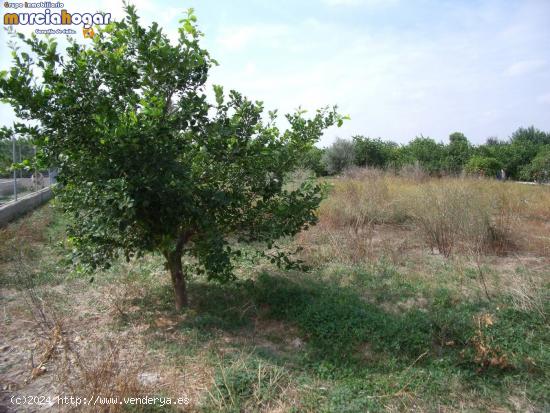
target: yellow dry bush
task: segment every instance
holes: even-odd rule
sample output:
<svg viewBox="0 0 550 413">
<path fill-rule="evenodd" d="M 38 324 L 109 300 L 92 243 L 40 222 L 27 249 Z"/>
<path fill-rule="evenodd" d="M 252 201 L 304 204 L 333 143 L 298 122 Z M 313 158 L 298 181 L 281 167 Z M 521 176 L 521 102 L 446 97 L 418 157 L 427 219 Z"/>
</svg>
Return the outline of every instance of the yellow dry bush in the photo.
<svg viewBox="0 0 550 413">
<path fill-rule="evenodd" d="M 403 176 L 380 170 L 356 168 L 348 171 L 342 176 L 328 180 L 331 187 L 328 197 L 319 208 L 319 227 L 300 236 L 306 247 L 309 241 L 316 243 L 330 232 L 335 247 L 325 253 L 347 257 L 353 251 L 365 256 L 375 227 L 381 225 L 396 225 L 416 231 L 428 246 L 446 256 L 450 256 L 453 252 L 471 254 L 505 254 L 515 251 L 531 252 L 541 256 L 550 256 L 550 187 L 472 178 L 429 178 L 417 179 L 413 176 Z M 362 257 L 355 257 L 350 261 L 359 262 Z M 338 252 L 339 245 L 347 250 Z"/>
</svg>

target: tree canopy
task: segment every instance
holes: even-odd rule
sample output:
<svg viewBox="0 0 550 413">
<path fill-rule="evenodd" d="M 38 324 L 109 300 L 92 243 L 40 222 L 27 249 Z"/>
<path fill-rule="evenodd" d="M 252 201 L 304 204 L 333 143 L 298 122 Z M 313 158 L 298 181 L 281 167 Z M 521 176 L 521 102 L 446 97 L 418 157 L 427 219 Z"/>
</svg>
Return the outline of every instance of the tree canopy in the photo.
<svg viewBox="0 0 550 413">
<path fill-rule="evenodd" d="M 529 181 L 546 182 L 550 182 L 550 144 L 542 146 L 537 154 L 530 163 L 522 168 L 520 176 L 524 179 Z"/>
<path fill-rule="evenodd" d="M 91 267 L 106 266 L 121 254 L 128 259 L 151 251 L 161 253 L 171 274 L 178 308 L 187 305 L 186 278 L 192 273 L 206 273 L 209 278 L 224 282 L 234 278 L 232 261 L 240 252 L 237 241 L 254 244 L 260 253 L 278 264 L 291 264 L 290 258 L 273 244 L 277 239 L 297 233 L 316 222 L 315 212 L 321 199 L 321 187 L 310 179 L 291 191 L 284 188 L 283 177 L 298 165 L 302 154 L 310 150 L 326 128 L 344 121 L 334 108 L 321 109 L 308 119 L 302 109 L 286 116 L 290 127 L 283 131 L 277 128 L 275 111 L 264 114 L 264 103 L 250 101 L 234 90 L 226 94 L 221 86 L 214 86 L 214 102 L 210 103 L 205 88 L 209 69 L 217 63 L 200 44 L 201 34 L 191 9 L 181 23 L 178 40 L 174 45 L 156 23 L 147 28 L 142 26 L 133 6 L 127 5 L 125 19 L 100 28 L 89 47 L 72 40 L 65 53 L 60 53 L 54 40 L 16 34 L 23 48 L 13 49 L 13 66 L 0 78 L 0 98 L 11 104 L 20 120 L 9 132 L 31 137 L 39 149 L 39 161 L 59 167 L 58 200 L 71 218 L 68 233 L 78 264 Z M 191 257 L 183 265 L 182 256 Z"/>
</svg>

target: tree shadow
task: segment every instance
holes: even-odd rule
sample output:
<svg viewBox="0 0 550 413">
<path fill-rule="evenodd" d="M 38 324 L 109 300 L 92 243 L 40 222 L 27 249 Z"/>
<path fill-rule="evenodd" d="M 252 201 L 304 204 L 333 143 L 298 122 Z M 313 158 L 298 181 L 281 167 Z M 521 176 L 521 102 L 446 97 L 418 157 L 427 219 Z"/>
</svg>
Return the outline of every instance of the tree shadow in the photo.
<svg viewBox="0 0 550 413">
<path fill-rule="evenodd" d="M 273 362 L 296 362 L 303 366 L 329 365 L 339 371 L 368 368 L 372 371 L 401 371 L 409 365 L 441 366 L 463 371 L 468 375 L 477 375 L 481 372 L 499 375 L 507 372 L 497 369 L 484 369 L 480 367 L 472 340 L 476 332 L 476 325 L 472 322 L 474 315 L 483 310 L 483 303 L 458 303 L 445 289 L 435 294 L 428 309 L 414 308 L 393 312 L 388 311 L 386 306 L 364 299 L 356 289 L 339 285 L 334 281 L 318 279 L 308 273 L 299 275 L 261 273 L 254 281 L 248 280 L 223 285 L 196 280 L 189 284 L 191 307 L 182 314 L 173 311 L 172 294 L 169 286 L 159 287 L 142 300 L 143 310 L 161 312 L 175 319 L 173 329 L 197 337 L 197 346 L 204 347 L 216 343 L 223 337 L 223 347 L 231 347 L 236 351 L 248 348 L 258 356 Z M 164 339 L 176 342 L 178 337 L 168 335 Z"/>
<path fill-rule="evenodd" d="M 452 331 L 437 328 L 426 311 L 412 309 L 401 314 L 394 314 L 384 310 L 380 306 L 366 301 L 352 288 L 342 287 L 331 281 L 317 280 L 309 275 L 294 277 L 261 273 L 256 280 L 222 285 L 204 282 L 192 282 L 189 288 L 191 305 L 184 320 L 178 324 L 178 328 L 187 330 L 194 329 L 203 333 L 210 333 L 210 337 L 221 334 L 234 338 L 236 347 L 246 341 L 240 338 L 255 337 L 255 351 L 263 357 L 271 359 L 293 360 L 297 357 L 306 362 L 316 364 L 328 362 L 337 368 L 347 368 L 354 366 L 374 365 L 390 357 L 409 364 L 421 355 L 431 354 L 435 347 L 441 353 L 442 346 L 437 346 L 438 342 L 451 340 Z M 273 330 L 273 323 L 280 323 Z"/>
<path fill-rule="evenodd" d="M 328 393 L 316 393 L 320 400 L 329 400 L 336 405 L 353 401 L 362 407 L 352 411 L 362 411 L 376 401 L 371 395 L 397 394 L 405 388 L 428 397 L 444 397 L 451 383 L 459 383 L 467 389 L 481 386 L 491 394 L 501 394 L 503 380 L 517 383 L 531 380 L 530 396 L 542 384 L 544 369 L 532 370 L 521 367 L 515 370 L 481 366 L 472 337 L 476 334 L 475 316 L 492 310 L 483 303 L 459 302 L 452 292 L 444 290 L 433 292 L 425 309 L 390 307 L 388 303 L 399 304 L 399 296 L 380 302 L 372 297 L 365 299 L 357 285 L 343 286 L 335 280 L 317 278 L 311 274 L 281 273 L 261 273 L 255 279 L 222 285 L 195 279 L 189 285 L 191 307 L 182 312 L 174 311 L 172 290 L 169 285 L 157 286 L 133 303 L 140 308 L 141 316 L 153 315 L 146 340 L 150 346 L 165 354 L 174 366 L 186 366 L 192 359 L 227 378 L 227 374 L 240 383 L 263 366 L 280 371 L 285 375 L 305 380 L 305 388 L 316 388 L 318 379 L 330 383 L 331 389 Z M 518 327 L 517 314 L 506 326 L 504 316 L 499 321 L 524 347 L 526 326 L 534 326 L 530 318 Z M 155 317 L 172 321 L 166 325 L 156 325 Z M 532 346 L 521 354 L 534 355 Z M 494 330 L 493 336 L 502 335 L 502 330 Z M 544 358 L 543 354 L 534 358 L 537 363 Z"/>
</svg>

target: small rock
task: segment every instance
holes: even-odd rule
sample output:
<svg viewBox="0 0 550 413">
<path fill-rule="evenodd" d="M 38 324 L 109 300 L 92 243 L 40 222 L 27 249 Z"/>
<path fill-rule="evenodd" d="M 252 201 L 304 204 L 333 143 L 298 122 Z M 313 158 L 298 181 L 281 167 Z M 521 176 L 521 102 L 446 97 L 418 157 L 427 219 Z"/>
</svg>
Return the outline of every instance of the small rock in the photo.
<svg viewBox="0 0 550 413">
<path fill-rule="evenodd" d="M 8 351 L 11 347 L 9 345 L 5 345 L 1 347 L 0 348 L 0 352 L 4 352 Z"/>
</svg>

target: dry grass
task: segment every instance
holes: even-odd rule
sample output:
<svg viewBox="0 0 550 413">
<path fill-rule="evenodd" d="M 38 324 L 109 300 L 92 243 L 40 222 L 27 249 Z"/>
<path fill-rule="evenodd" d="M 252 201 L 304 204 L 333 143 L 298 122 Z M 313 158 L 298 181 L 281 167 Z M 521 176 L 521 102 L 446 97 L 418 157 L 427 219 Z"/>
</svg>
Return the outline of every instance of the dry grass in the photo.
<svg viewBox="0 0 550 413">
<path fill-rule="evenodd" d="M 489 253 L 506 253 L 514 248 L 514 234 L 515 226 L 519 220 L 519 209 L 515 204 L 515 200 L 508 197 L 497 187 L 491 187 L 491 182 L 447 179 L 438 181 L 433 181 L 421 186 L 409 204 L 414 222 L 422 232 L 427 243 L 431 249 L 435 248 L 446 257 L 450 256 L 454 250 L 476 254 Z"/>
<path fill-rule="evenodd" d="M 242 353 L 229 364 L 220 361 L 218 367 L 216 375 L 212 377 L 214 385 L 208 392 L 208 403 L 218 411 L 269 412 L 288 411 L 290 407 L 296 403 L 293 396 L 293 391 L 290 379 L 284 368 L 255 359 L 250 354 Z"/>
<path fill-rule="evenodd" d="M 544 283 L 549 281 L 547 277 L 542 276 L 531 271 L 514 271 L 508 278 L 504 286 L 504 290 L 511 299 L 515 308 L 521 311 L 528 312 L 537 312 L 541 317 L 546 318 L 546 314 L 544 308 L 545 304 L 550 300 L 549 292 Z"/>
<path fill-rule="evenodd" d="M 139 380 L 139 374 L 141 367 L 135 360 L 134 355 L 129 354 L 122 351 L 124 344 L 113 340 L 108 340 L 91 345 L 84 349 L 80 349 L 68 340 L 64 341 L 62 362 L 58 363 L 58 379 L 65 394 L 69 394 L 75 397 L 94 400 L 90 405 L 78 406 L 79 411 L 98 412 L 115 412 L 124 411 L 128 408 L 121 402 L 126 398 L 148 396 L 151 389 Z"/>
<path fill-rule="evenodd" d="M 52 221 L 53 213 L 51 206 L 46 206 L 35 213 L 32 220 L 23 218 L 0 229 L 0 271 L 2 265 L 14 259 L 17 255 L 19 251 L 23 250 L 28 251 L 41 243 L 45 240 L 45 231 Z"/>
<path fill-rule="evenodd" d="M 550 188 L 526 186 L 518 184 L 468 178 L 458 179 L 449 178 L 431 179 L 399 176 L 381 171 L 365 169 L 349 171 L 343 176 L 331 181 L 332 187 L 330 195 L 322 204 L 319 211 L 320 222 L 316 228 L 300 235 L 299 240 L 316 263 L 333 256 L 337 261 L 357 263 L 379 257 L 397 249 L 402 253 L 407 249 L 418 249 L 420 239 L 427 246 L 447 257 L 454 253 L 476 256 L 491 254 L 503 255 L 519 252 L 532 253 L 544 257 L 550 256 L 550 238 L 547 233 L 550 228 Z M 382 232 L 394 235 L 399 234 L 388 246 L 388 237 L 378 235 Z M 378 231 L 379 226 L 384 224 L 384 231 Z"/>
<path fill-rule="evenodd" d="M 400 185 L 410 181 L 400 178 L 396 178 L 374 169 L 356 169 L 348 171 L 342 178 L 335 181 L 329 197 L 321 206 L 320 213 L 322 224 L 330 228 L 348 227 L 356 231 L 374 224 L 391 223 L 402 223 L 407 220 L 409 211 L 402 205 L 403 198 L 400 192 L 404 190 Z"/>
<path fill-rule="evenodd" d="M 542 358 L 526 338 L 532 328 L 528 321 L 517 320 L 517 331 L 501 340 L 495 331 L 507 333 L 505 309 L 514 308 L 547 320 L 549 243 L 550 188 L 468 179 L 432 179 L 420 174 L 401 176 L 373 170 L 354 170 L 332 181 L 334 189 L 320 207 L 320 224 L 296 237 L 307 262 L 319 266 L 313 278 L 301 273 L 285 273 L 290 283 L 279 291 L 272 287 L 283 283 L 281 277 L 271 277 L 273 284 L 257 285 L 251 292 L 273 298 L 273 302 L 242 295 L 230 286 L 204 286 L 200 280 L 191 285 L 195 305 L 183 314 L 171 312 L 172 298 L 167 287 L 170 283 L 157 256 L 118 264 L 109 271 L 95 275 L 96 281 L 68 276 L 62 284 L 46 283 L 40 272 L 56 273 L 63 266 L 49 266 L 50 258 L 33 259 L 33 246 L 8 257 L 4 265 L 22 289 L 5 289 L 4 316 L 7 363 L 0 362 L 4 382 L 10 384 L 10 392 L 21 395 L 62 394 L 90 397 L 189 396 L 190 402 L 183 411 L 258 411 L 263 412 L 312 411 L 361 411 L 368 411 L 367 404 L 351 406 L 361 397 L 375 411 L 452 411 L 485 409 L 497 412 L 513 404 L 517 411 L 535 411 L 542 403 L 532 395 L 541 393 L 537 375 L 527 372 L 532 364 L 520 360 L 525 376 L 507 375 L 509 365 L 518 365 L 516 354 L 532 354 L 537 364 Z M 377 336 L 397 341 L 414 356 L 401 358 L 402 352 L 381 352 L 371 340 L 359 343 L 363 357 L 356 377 L 348 377 L 347 367 L 320 357 L 336 345 L 363 333 L 352 330 L 342 339 L 339 332 L 361 325 L 362 320 L 351 323 L 357 314 L 367 315 Z M 56 252 L 48 246 L 48 210 L 5 231 L 4 244 L 37 245 L 51 255 Z M 492 375 L 471 383 L 463 381 L 467 365 L 455 370 L 446 366 L 473 361 L 472 372 L 500 369 L 493 383 L 483 388 Z M 451 239 L 449 257 L 436 253 L 440 246 L 429 231 L 441 231 Z M 425 320 L 441 324 L 442 332 L 424 337 Z M 88 411 L 119 411 L 120 405 L 87 406 Z M 472 312 L 461 303 L 483 301 L 483 310 Z M 313 338 L 335 334 L 322 349 Z M 453 325 L 475 326 L 471 338 Z M 399 334 L 394 335 L 394 324 L 408 316 Z M 500 377 L 515 381 L 500 388 Z M 422 353 L 431 362 L 413 361 Z M 473 281 L 481 273 L 487 286 Z M 258 271 L 258 267 L 241 269 L 244 274 Z M 125 406 L 126 411 L 140 411 L 138 406 Z M 355 308 L 364 306 L 368 311 L 356 314 Z M 459 358 L 462 345 L 469 353 Z M 427 345 L 416 351 L 417 342 Z M 72 411 L 87 411 L 82 405 Z"/>
</svg>

